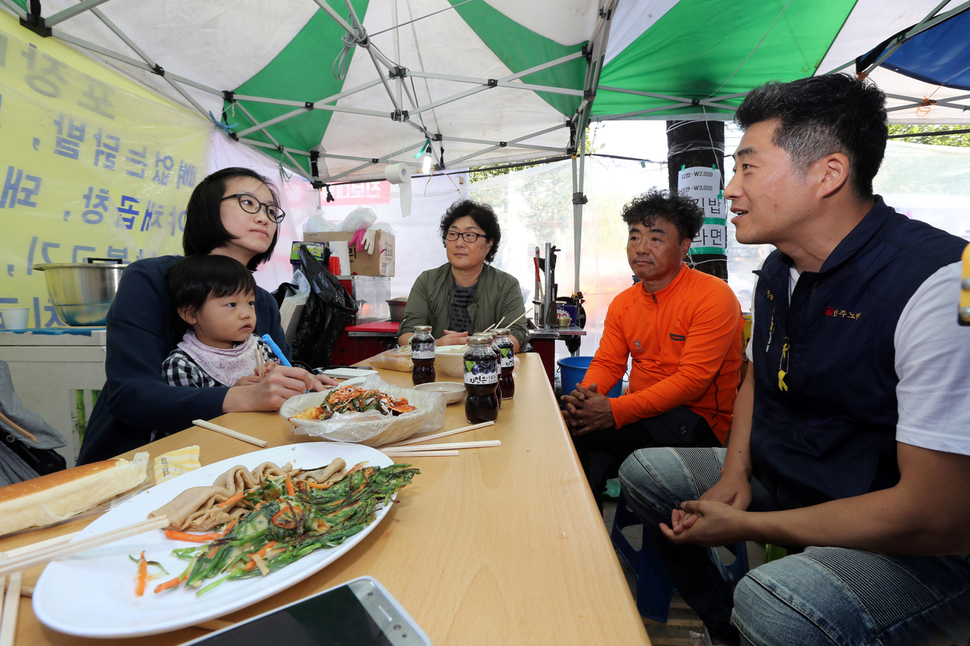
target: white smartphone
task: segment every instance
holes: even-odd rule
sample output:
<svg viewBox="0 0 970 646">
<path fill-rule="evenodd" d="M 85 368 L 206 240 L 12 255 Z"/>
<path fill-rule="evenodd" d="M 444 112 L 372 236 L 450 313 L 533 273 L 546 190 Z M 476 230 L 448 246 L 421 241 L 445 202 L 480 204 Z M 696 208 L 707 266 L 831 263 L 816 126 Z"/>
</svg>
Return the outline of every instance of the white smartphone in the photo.
<svg viewBox="0 0 970 646">
<path fill-rule="evenodd" d="M 208 646 L 264 646 L 275 643 L 284 643 L 288 646 L 431 646 L 431 641 L 414 620 L 384 586 L 372 577 L 364 576 L 232 626 L 187 643 Z"/>
</svg>

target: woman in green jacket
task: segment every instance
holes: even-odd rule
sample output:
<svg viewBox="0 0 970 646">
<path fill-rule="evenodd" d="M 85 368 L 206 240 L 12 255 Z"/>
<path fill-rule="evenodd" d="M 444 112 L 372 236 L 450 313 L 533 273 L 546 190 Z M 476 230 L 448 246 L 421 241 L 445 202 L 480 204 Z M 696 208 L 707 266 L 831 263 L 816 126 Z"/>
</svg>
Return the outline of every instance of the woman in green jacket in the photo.
<svg viewBox="0 0 970 646">
<path fill-rule="evenodd" d="M 447 253 L 448 263 L 422 273 L 412 287 L 399 328 L 399 344 L 406 345 L 413 334 L 415 325 L 430 325 L 437 345 L 464 345 L 470 333 L 479 332 L 502 321 L 504 326 L 510 326 L 516 353 L 524 348 L 529 334 L 523 317 L 524 305 L 517 278 L 490 265 L 498 250 L 501 232 L 497 217 L 489 205 L 464 200 L 454 203 L 441 219 L 440 232 Z"/>
</svg>

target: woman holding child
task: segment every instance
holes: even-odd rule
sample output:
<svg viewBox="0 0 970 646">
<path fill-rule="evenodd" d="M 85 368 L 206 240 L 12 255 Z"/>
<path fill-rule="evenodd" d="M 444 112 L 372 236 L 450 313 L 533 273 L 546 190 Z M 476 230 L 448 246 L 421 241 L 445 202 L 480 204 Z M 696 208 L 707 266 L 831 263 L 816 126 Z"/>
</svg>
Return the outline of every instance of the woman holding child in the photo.
<svg viewBox="0 0 970 646">
<path fill-rule="evenodd" d="M 334 382 L 299 369 L 269 363 L 261 375 L 247 370 L 245 376 L 226 384 L 210 373 L 235 376 L 239 371 L 204 370 L 218 385 L 184 389 L 169 384 L 163 374 L 163 362 L 187 337 L 173 330 L 173 318 L 196 332 L 202 327 L 202 338 L 193 332 L 193 345 L 202 356 L 205 347 L 218 348 L 221 335 L 209 336 L 199 315 L 223 296 L 238 296 L 210 289 L 203 302 L 177 312 L 171 303 L 165 275 L 181 257 L 166 256 L 139 260 L 126 268 L 107 317 L 106 381 L 88 423 L 78 462 L 84 464 L 115 456 L 192 425 L 194 419 L 209 419 L 231 411 L 275 411 L 289 398 Z M 271 256 L 277 237 L 277 225 L 284 217 L 273 185 L 256 172 L 243 168 L 227 168 L 211 174 L 196 187 L 187 207 L 183 246 L 186 256 L 209 255 L 232 258 L 252 271 Z M 284 353 L 289 353 L 275 299 L 266 291 L 257 287 L 244 295 L 243 307 L 252 308 L 251 334 L 269 334 Z M 247 333 L 238 335 L 239 343 L 250 343 Z"/>
</svg>

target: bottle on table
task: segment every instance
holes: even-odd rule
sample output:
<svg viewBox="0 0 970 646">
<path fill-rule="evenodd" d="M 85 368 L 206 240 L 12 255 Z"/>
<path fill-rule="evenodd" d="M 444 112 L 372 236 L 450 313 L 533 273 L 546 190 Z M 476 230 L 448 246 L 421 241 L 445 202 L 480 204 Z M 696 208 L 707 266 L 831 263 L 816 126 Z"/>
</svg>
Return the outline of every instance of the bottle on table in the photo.
<svg viewBox="0 0 970 646">
<path fill-rule="evenodd" d="M 502 401 L 504 398 L 502 390 L 501 373 L 500 361 L 501 359 L 499 346 L 497 341 L 498 335 L 496 330 L 491 330 L 481 334 L 490 338 L 492 351 L 495 353 L 496 359 L 496 363 L 497 381 L 495 395 L 497 401 L 497 405 L 500 411 Z"/>
<path fill-rule="evenodd" d="M 513 399 L 515 388 L 513 373 L 514 365 L 514 345 L 509 328 L 500 328 L 496 330 L 497 334 L 496 344 L 499 350 L 499 377 L 498 381 L 501 392 L 502 399 Z"/>
<path fill-rule="evenodd" d="M 472 424 L 495 420 L 498 415 L 498 407 L 499 401 L 496 396 L 498 378 L 497 369 L 497 357 L 492 349 L 491 339 L 486 336 L 472 336 L 467 339 L 467 349 L 463 357 L 464 373 L 464 382 L 466 390 L 465 406 L 466 418 Z"/>
<path fill-rule="evenodd" d="M 435 362 L 435 342 L 431 332 L 432 326 L 415 326 L 415 332 L 410 340 L 412 368 L 412 383 L 416 385 L 435 381 L 436 375 L 434 366 Z"/>
</svg>

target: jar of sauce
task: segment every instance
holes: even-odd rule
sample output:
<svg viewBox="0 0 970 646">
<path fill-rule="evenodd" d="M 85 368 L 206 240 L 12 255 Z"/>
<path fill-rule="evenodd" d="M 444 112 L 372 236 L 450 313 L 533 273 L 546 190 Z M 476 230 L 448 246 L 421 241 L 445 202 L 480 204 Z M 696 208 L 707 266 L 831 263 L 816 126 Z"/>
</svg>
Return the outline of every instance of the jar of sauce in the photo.
<svg viewBox="0 0 970 646">
<path fill-rule="evenodd" d="M 499 377 L 498 381 L 502 399 L 513 399 L 515 388 L 513 373 L 514 365 L 514 345 L 509 328 L 500 328 L 496 330 L 497 336 L 496 342 L 499 352 Z"/>
<path fill-rule="evenodd" d="M 497 368 L 497 357 L 492 348 L 491 338 L 484 336 L 472 336 L 467 339 L 467 349 L 463 357 L 464 371 L 464 382 L 466 390 L 465 406 L 466 418 L 472 424 L 495 420 L 498 415 L 498 400 L 496 393 L 498 379 Z"/>
<path fill-rule="evenodd" d="M 412 368 L 412 383 L 416 385 L 435 381 L 436 375 L 434 366 L 435 362 L 435 342 L 431 332 L 432 326 L 415 326 L 415 332 L 410 340 Z"/>
</svg>

